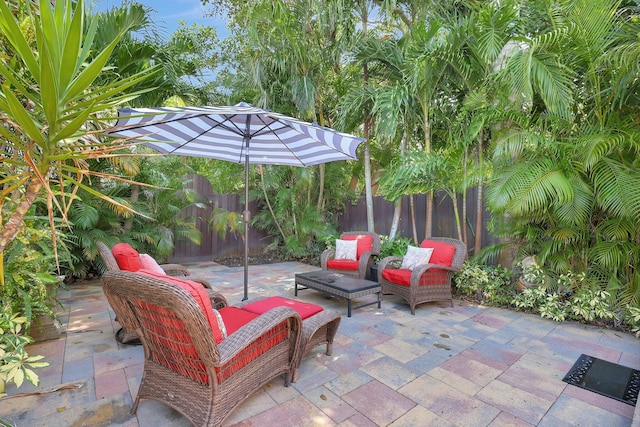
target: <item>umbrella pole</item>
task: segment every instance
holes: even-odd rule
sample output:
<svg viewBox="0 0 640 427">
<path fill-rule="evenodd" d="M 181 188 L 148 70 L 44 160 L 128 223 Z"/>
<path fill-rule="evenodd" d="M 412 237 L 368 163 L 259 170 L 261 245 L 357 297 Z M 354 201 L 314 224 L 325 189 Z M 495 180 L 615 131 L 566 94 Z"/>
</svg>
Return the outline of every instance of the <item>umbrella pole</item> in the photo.
<svg viewBox="0 0 640 427">
<path fill-rule="evenodd" d="M 248 249 L 250 212 L 248 208 L 249 192 L 249 137 L 245 135 L 245 146 L 247 151 L 245 157 L 245 208 L 243 213 L 244 229 L 244 296 L 242 300 L 244 301 L 248 299 Z"/>
</svg>

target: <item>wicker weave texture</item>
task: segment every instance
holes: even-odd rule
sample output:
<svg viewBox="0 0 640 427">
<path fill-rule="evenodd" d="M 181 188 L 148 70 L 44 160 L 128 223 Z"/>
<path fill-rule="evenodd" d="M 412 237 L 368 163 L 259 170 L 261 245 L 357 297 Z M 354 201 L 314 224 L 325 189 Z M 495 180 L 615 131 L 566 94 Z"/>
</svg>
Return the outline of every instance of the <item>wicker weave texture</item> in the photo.
<svg viewBox="0 0 640 427">
<path fill-rule="evenodd" d="M 248 323 L 217 345 L 214 339 L 210 327 L 200 307 L 191 295 L 179 287 L 151 277 L 124 271 L 109 271 L 102 276 L 102 285 L 106 296 L 122 325 L 140 336 L 145 351 L 145 365 L 142 379 L 133 409 L 134 413 L 141 398 L 160 401 L 176 409 L 195 425 L 219 426 L 234 408 L 254 392 L 277 376 L 285 374 L 285 385 L 289 384 L 300 358 L 302 331 L 302 322 L 297 312 L 289 307 L 279 307 L 271 310 Z M 229 375 L 220 373 L 233 364 L 236 369 Z M 284 333 L 273 333 L 284 327 Z M 259 344 L 269 341 L 270 347 Z"/>
<path fill-rule="evenodd" d="M 454 274 L 459 271 L 467 255 L 467 249 L 465 244 L 457 239 L 436 237 L 428 239 L 445 243 L 455 246 L 451 267 L 434 264 L 428 264 L 422 265 L 412 271 L 410 282 L 409 286 L 397 284 L 383 278 L 383 271 L 387 268 L 399 268 L 402 262 L 402 257 L 388 256 L 378 263 L 378 280 L 381 285 L 383 295 L 393 294 L 402 298 L 409 304 L 412 314 L 415 314 L 415 307 L 419 304 L 434 301 L 448 301 L 452 303 L 452 297 L 451 282 Z"/>
<path fill-rule="evenodd" d="M 189 270 L 185 267 L 178 264 L 161 264 L 160 267 L 164 270 L 167 275 L 193 281 L 200 283 L 207 289 L 213 308 L 218 309 L 222 308 L 228 305 L 226 298 L 220 293 L 214 290 L 210 284 L 205 280 L 197 277 L 191 276 Z M 96 244 L 99 252 L 107 271 L 121 271 L 116 260 L 108 246 L 99 240 Z M 140 338 L 135 332 L 129 331 L 123 327 L 122 343 L 128 343 L 136 341 Z"/>
<path fill-rule="evenodd" d="M 363 232 L 346 232 L 342 233 L 340 238 L 342 239 L 347 236 L 368 235 L 372 235 L 372 250 L 361 255 L 358 265 L 358 270 L 332 269 L 327 267 L 327 262 L 330 260 L 335 259 L 335 249 L 326 249 L 321 255 L 321 268 L 324 270 L 332 271 L 347 275 L 361 279 L 365 279 L 368 271 L 374 263 L 374 257 L 379 255 L 381 243 L 379 235 L 375 233 L 362 231 Z"/>
</svg>

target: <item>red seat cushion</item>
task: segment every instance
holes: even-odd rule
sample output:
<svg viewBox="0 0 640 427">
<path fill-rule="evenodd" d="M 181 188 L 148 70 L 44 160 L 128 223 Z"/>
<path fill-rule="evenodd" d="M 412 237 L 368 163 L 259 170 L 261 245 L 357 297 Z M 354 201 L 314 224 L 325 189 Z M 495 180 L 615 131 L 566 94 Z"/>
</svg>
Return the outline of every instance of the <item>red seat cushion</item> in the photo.
<svg viewBox="0 0 640 427">
<path fill-rule="evenodd" d="M 449 274 L 446 270 L 431 268 L 421 275 L 419 282 L 419 286 L 424 286 L 447 283 L 449 278 Z M 406 286 L 410 285 L 412 271 L 405 269 L 384 269 L 382 273 L 384 279 L 399 285 Z"/>
<path fill-rule="evenodd" d="M 117 243 L 112 249 L 112 253 L 117 263 L 119 268 L 126 271 L 136 272 L 142 268 L 141 262 L 139 258 L 139 254 L 132 246 L 127 243 Z"/>
<path fill-rule="evenodd" d="M 227 306 L 219 310 L 225 324 L 228 336 L 232 334 L 243 326 L 259 316 L 260 315 L 235 307 L 231 306 Z"/>
<path fill-rule="evenodd" d="M 331 259 L 327 261 L 327 268 L 333 269 L 350 270 L 359 270 L 359 261 L 355 260 Z"/>
<path fill-rule="evenodd" d="M 383 269 L 382 274 L 383 278 L 389 281 L 400 285 L 404 285 L 409 286 L 410 284 L 410 278 L 413 271 L 406 269 Z"/>
<path fill-rule="evenodd" d="M 372 250 L 373 240 L 373 236 L 366 234 L 361 235 L 349 235 L 340 237 L 343 240 L 357 240 L 357 251 L 356 258 L 359 260 L 362 254 L 366 252 L 370 252 Z"/>
<path fill-rule="evenodd" d="M 270 297 L 244 306 L 243 309 L 256 314 L 262 314 L 276 307 L 282 307 L 280 306 L 290 307 L 297 311 L 300 316 L 303 320 L 308 318 L 324 310 L 323 307 L 317 305 L 289 299 L 277 296 L 273 297 Z"/>
<path fill-rule="evenodd" d="M 428 263 L 437 264 L 447 266 L 451 266 L 456 247 L 450 244 L 442 242 L 429 240 L 424 240 L 419 247 L 424 248 L 433 248 L 434 250 Z"/>
<path fill-rule="evenodd" d="M 171 276 L 161 275 L 148 270 L 140 270 L 138 273 L 146 276 L 155 278 L 178 286 L 191 294 L 201 308 L 210 327 L 216 343 L 220 343 L 224 338 L 219 326 L 217 318 L 213 311 L 213 308 L 209 296 L 201 283 L 176 278 Z"/>
</svg>

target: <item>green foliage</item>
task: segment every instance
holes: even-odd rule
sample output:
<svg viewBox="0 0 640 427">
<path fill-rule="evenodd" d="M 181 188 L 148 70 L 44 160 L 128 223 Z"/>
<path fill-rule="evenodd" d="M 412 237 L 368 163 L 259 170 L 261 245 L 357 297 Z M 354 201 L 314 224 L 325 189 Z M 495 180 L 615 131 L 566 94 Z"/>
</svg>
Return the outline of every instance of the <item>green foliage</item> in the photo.
<svg viewBox="0 0 640 427">
<path fill-rule="evenodd" d="M 412 243 L 411 239 L 404 237 L 396 237 L 392 240 L 386 235 L 380 235 L 381 243 L 380 253 L 377 257 L 378 259 L 382 259 L 389 256 L 399 256 L 401 257 L 405 255 L 407 251 L 407 247 Z"/>
<path fill-rule="evenodd" d="M 5 313 L 15 313 L 26 318 L 26 329 L 29 329 L 35 315 L 45 315 L 55 319 L 53 309 L 55 302 L 53 297 L 60 282 L 54 273 L 56 266 L 56 256 L 51 245 L 51 234 L 46 225 L 46 219 L 40 218 L 27 217 L 24 225 L 18 235 L 4 251 L 4 287 L 0 288 L 0 305 Z M 58 243 L 59 255 L 58 259 L 64 262 L 68 260 L 68 253 L 59 238 Z"/>
<path fill-rule="evenodd" d="M 591 322 L 602 321 L 617 321 L 621 317 L 617 313 L 616 303 L 609 292 L 601 289 L 593 289 L 586 286 L 584 274 L 575 274 L 571 271 L 560 277 L 555 287 L 558 290 L 551 290 L 544 286 L 527 288 L 513 298 L 511 304 L 517 308 L 538 312 L 542 316 L 559 322 L 569 319 Z M 631 326 L 635 325 L 633 313 L 636 311 L 630 310 L 626 318 Z"/>
<path fill-rule="evenodd" d="M 453 282 L 457 290 L 469 296 L 474 297 L 477 301 L 500 306 L 506 304 L 511 300 L 514 290 L 512 283 L 513 272 L 499 265 L 495 266 L 483 265 L 468 261 L 465 261 L 460 271 L 454 275 Z"/>
<path fill-rule="evenodd" d="M 32 369 L 42 368 L 48 366 L 49 362 L 41 362 L 44 356 L 29 356 L 25 348 L 29 344 L 34 340 L 24 333 L 24 325 L 28 323 L 27 318 L 4 310 L 0 315 L 0 398 L 5 396 L 5 384 L 10 383 L 15 383 L 17 387 L 21 386 L 25 379 L 36 387 L 39 383 L 39 377 Z"/>
</svg>

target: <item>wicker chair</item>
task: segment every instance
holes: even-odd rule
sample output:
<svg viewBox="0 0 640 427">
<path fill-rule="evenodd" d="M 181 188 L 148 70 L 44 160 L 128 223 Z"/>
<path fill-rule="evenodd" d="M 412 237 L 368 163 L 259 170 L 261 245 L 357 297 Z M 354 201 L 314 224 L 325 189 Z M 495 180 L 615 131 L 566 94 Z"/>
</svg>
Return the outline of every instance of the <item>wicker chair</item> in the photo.
<svg viewBox="0 0 640 427">
<path fill-rule="evenodd" d="M 403 258 L 394 256 L 387 257 L 378 263 L 378 280 L 381 285 L 382 295 L 395 294 L 408 302 L 412 314 L 415 314 L 416 305 L 427 302 L 436 301 L 449 301 L 453 306 L 452 299 L 451 281 L 454 274 L 459 271 L 467 255 L 466 245 L 458 239 L 444 238 L 430 238 L 431 241 L 449 244 L 455 247 L 450 267 L 443 265 L 430 263 L 421 265 L 411 271 L 409 284 L 399 284 L 384 277 L 384 269 L 399 269 Z"/>
<path fill-rule="evenodd" d="M 358 239 L 358 236 L 371 236 L 372 240 L 372 245 L 371 250 L 361 253 L 356 262 L 351 266 L 347 265 L 340 268 L 335 267 L 336 262 L 330 262 L 335 260 L 335 249 L 328 249 L 324 251 L 321 256 L 321 269 L 331 271 L 362 279 L 366 278 L 370 268 L 374 263 L 374 257 L 380 254 L 380 236 L 375 232 L 343 232 L 339 238 L 348 240 L 351 239 Z"/>
<path fill-rule="evenodd" d="M 191 275 L 187 268 L 178 264 L 161 264 L 160 267 L 164 270 L 167 275 L 193 281 L 200 283 L 206 288 L 211 298 L 213 307 L 218 309 L 228 305 L 226 298 L 220 293 L 212 289 L 211 285 L 205 280 Z M 111 250 L 105 244 L 99 240 L 96 244 L 99 252 L 107 271 L 121 271 Z M 116 340 L 125 344 L 140 344 L 138 335 L 134 332 L 129 331 L 124 327 L 116 331 Z"/>
<path fill-rule="evenodd" d="M 285 374 L 285 386 L 289 386 L 300 348 L 302 323 L 296 310 L 286 307 L 275 308 L 249 322 L 217 344 L 202 308 L 190 294 L 182 288 L 152 277 L 125 271 L 109 271 L 102 276 L 102 284 L 106 297 L 127 329 L 134 330 L 140 335 L 145 355 L 144 372 L 132 410 L 134 414 L 141 399 L 153 399 L 173 407 L 195 425 L 219 426 L 235 408 L 254 392 L 278 376 Z"/>
</svg>

